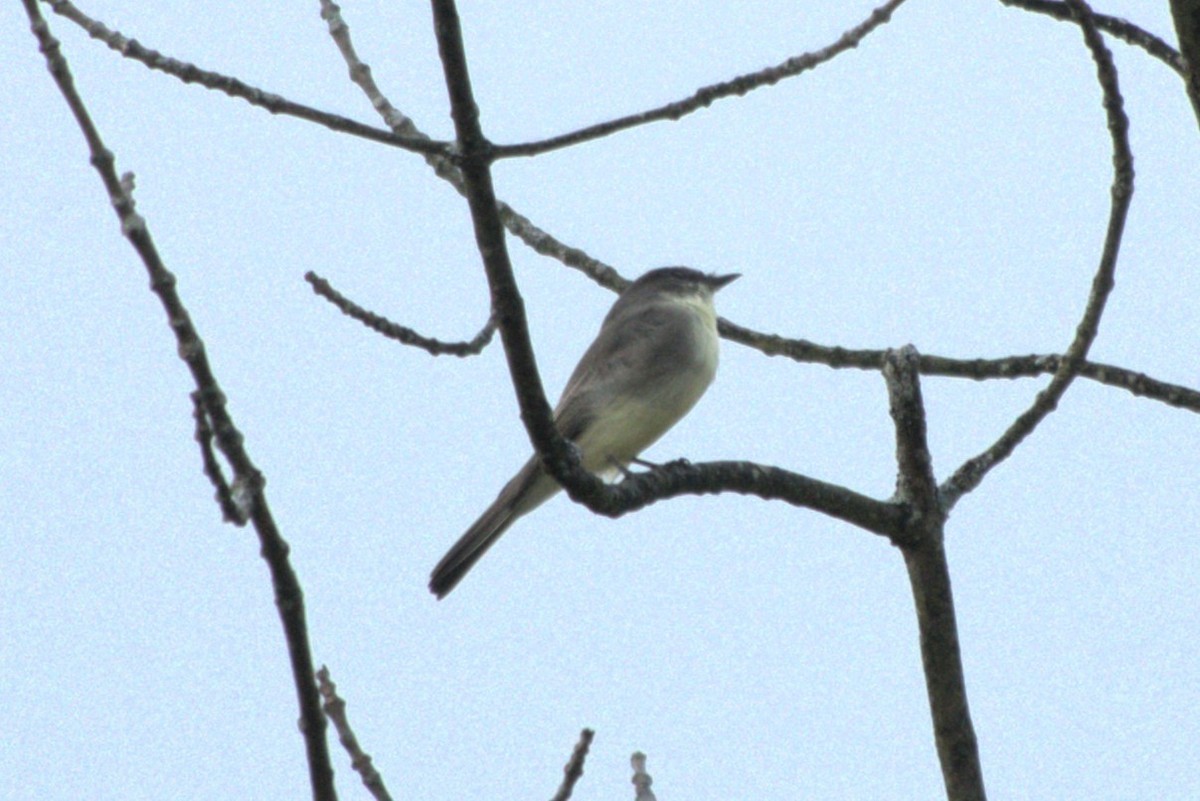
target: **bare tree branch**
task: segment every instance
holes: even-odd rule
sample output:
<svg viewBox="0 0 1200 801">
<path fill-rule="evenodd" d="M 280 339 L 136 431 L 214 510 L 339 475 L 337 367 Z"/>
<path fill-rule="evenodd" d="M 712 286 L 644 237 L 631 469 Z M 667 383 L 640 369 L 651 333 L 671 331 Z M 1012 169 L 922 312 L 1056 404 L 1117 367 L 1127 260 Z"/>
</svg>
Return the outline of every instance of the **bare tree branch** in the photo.
<svg viewBox="0 0 1200 801">
<path fill-rule="evenodd" d="M 855 47 L 874 30 L 889 21 L 891 15 L 905 0 L 889 0 L 872 12 L 863 22 L 847 31 L 835 42 L 818 50 L 792 57 L 777 65 L 699 89 L 689 97 L 647 111 L 629 115 L 539 141 L 514 145 L 499 145 L 495 147 L 495 159 L 531 156 L 579 144 L 653 122 L 668 120 L 676 121 L 719 100 L 736 96 L 743 96 L 757 89 L 772 85 L 812 69 Z"/>
<path fill-rule="evenodd" d="M 651 776 L 645 771 L 646 755 L 640 751 L 634 753 L 631 757 L 631 764 L 635 773 L 631 780 L 635 787 L 635 801 L 656 801 L 656 797 L 650 788 L 653 781 Z"/>
<path fill-rule="evenodd" d="M 605 491 L 596 495 L 578 493 L 571 498 L 585 504 L 592 512 L 615 518 L 663 500 L 684 495 L 699 495 L 731 492 L 758 497 L 764 500 L 779 500 L 798 507 L 809 508 L 900 543 L 904 535 L 907 511 L 898 503 L 877 500 L 843 487 L 815 479 L 777 467 L 742 461 L 722 461 L 699 463 L 677 460 L 644 472 L 631 472 L 617 485 L 601 485 Z"/>
<path fill-rule="evenodd" d="M 263 491 L 265 480 L 244 449 L 242 437 L 228 414 L 225 397 L 212 371 L 203 344 L 175 288 L 176 279 L 161 260 L 145 220 L 137 213 L 132 193 L 132 176 L 117 177 L 113 154 L 108 150 L 76 89 L 69 67 L 37 6 L 37 0 L 22 0 L 51 74 L 84 135 L 91 155 L 91 162 L 99 174 L 118 217 L 122 231 L 140 257 L 150 277 L 151 290 L 158 296 L 177 341 L 178 353 L 190 371 L 197 389 L 193 396 L 209 420 L 218 446 L 234 470 L 234 482 L 227 496 L 253 524 L 260 541 L 262 555 L 271 572 L 276 603 L 287 640 L 300 711 L 300 726 L 306 746 L 313 797 L 318 801 L 336 801 L 333 774 L 324 733 L 326 725 L 315 686 L 302 595 L 297 578 L 288 561 L 289 548 L 277 529 Z"/>
<path fill-rule="evenodd" d="M 986 798 L 976 736 L 970 716 L 948 567 L 944 549 L 945 514 L 939 501 L 926 434 L 926 423 L 918 370 L 919 356 L 912 346 L 887 353 L 882 371 L 888 388 L 889 410 L 895 424 L 898 473 L 896 499 L 909 510 L 906 536 L 901 547 L 910 580 L 920 634 L 921 653 L 937 749 L 949 801 L 982 801 Z"/>
<path fill-rule="evenodd" d="M 452 355 L 463 357 L 478 354 L 491 340 L 496 328 L 495 319 L 491 317 L 471 341 L 459 342 L 445 342 L 422 335 L 410 328 L 393 322 L 361 307 L 334 290 L 327 280 L 310 271 L 304 275 L 316 294 L 328 300 L 343 313 L 375 331 L 404 344 L 420 348 L 433 355 Z"/>
<path fill-rule="evenodd" d="M 943 484 L 942 499 L 947 510 L 953 507 L 960 497 L 975 488 L 990 470 L 1009 456 L 1023 439 L 1033 432 L 1042 420 L 1056 408 L 1059 401 L 1076 376 L 1096 335 L 1107 299 L 1114 285 L 1114 275 L 1126 218 L 1132 197 L 1134 180 L 1133 157 L 1128 140 L 1128 120 L 1124 112 L 1115 65 L 1094 23 L 1091 10 L 1083 0 L 1069 0 L 1077 15 L 1084 39 L 1097 65 L 1097 78 L 1102 88 L 1113 153 L 1113 178 L 1110 215 L 1103 248 L 1086 307 L 1075 336 L 1048 386 L 1038 394 L 1031 406 L 1019 416 L 992 446 L 966 462 Z"/>
<path fill-rule="evenodd" d="M 373 107 L 381 116 L 386 125 L 399 135 L 427 142 L 431 141 L 429 137 L 417 129 L 410 119 L 392 105 L 374 81 L 370 67 L 359 59 L 349 34 L 349 28 L 342 16 L 340 7 L 331 0 L 320 0 L 321 16 L 326 22 L 331 36 L 349 67 L 350 78 L 365 94 Z M 446 154 L 426 153 L 427 158 Z"/>
<path fill-rule="evenodd" d="M 896 456 L 898 468 L 896 495 L 899 502 L 909 506 L 911 518 L 908 524 L 931 516 L 938 518 L 942 517 L 932 466 L 932 458 L 928 449 L 925 414 L 918 373 L 919 353 L 910 345 L 898 350 L 886 352 L 882 372 L 889 392 L 889 410 L 896 432 Z"/>
<path fill-rule="evenodd" d="M 203 472 L 214 486 L 216 499 L 221 509 L 224 520 L 240 527 L 245 525 L 247 518 L 242 509 L 234 498 L 233 493 L 225 477 L 223 469 L 212 447 L 214 436 L 212 425 L 200 391 L 192 391 L 191 396 L 193 403 L 193 418 L 195 422 L 194 438 L 200 446 L 201 451 Z"/>
<path fill-rule="evenodd" d="M 1185 74 L 1185 64 L 1180 54 L 1162 39 L 1124 19 L 1102 14 L 1093 14 L 1096 27 L 1129 44 L 1141 48 L 1153 57 L 1161 61 L 1181 75 Z M 1063 21 L 1074 22 L 1075 18 L 1070 3 L 1057 0 L 1000 0 L 1005 5 L 1042 14 Z"/>
<path fill-rule="evenodd" d="M 387 145 L 423 154 L 448 154 L 446 143 L 400 136 L 388 131 L 370 127 L 351 119 L 319 110 L 249 85 L 240 80 L 169 57 L 146 47 L 86 15 L 68 0 L 43 0 L 58 14 L 82 27 L 89 35 L 125 57 L 138 61 L 151 69 L 173 76 L 185 83 L 194 83 L 242 99 L 271 113 L 295 117 L 319 124 L 332 130 Z"/>
<path fill-rule="evenodd" d="M 396 144 L 396 140 L 377 129 L 349 130 L 360 123 L 316 110 L 249 86 L 231 77 L 201 70 L 148 49 L 82 13 L 67 0 L 46 0 L 51 7 L 115 50 L 177 78 L 215 88 L 276 114 L 291 115 L 386 144 Z M 370 67 L 359 59 L 350 38 L 349 29 L 335 3 L 322 0 L 322 15 L 348 66 L 350 75 L 398 138 L 410 143 L 426 142 L 415 148 L 439 175 L 463 194 L 464 188 L 459 170 L 448 157 L 447 143 L 432 140 L 386 98 L 372 79 Z M 784 355 L 802 362 L 823 363 L 836 368 L 881 369 L 884 350 L 853 350 L 761 333 L 722 319 L 720 326 L 722 336 L 772 355 Z M 557 239 L 502 201 L 498 201 L 500 218 L 506 228 L 536 252 L 578 270 L 609 290 L 619 292 L 630 283 L 611 266 Z M 1062 357 L 1055 355 L 1034 355 L 987 360 L 958 360 L 926 354 L 922 356 L 922 374 L 970 377 L 976 379 L 1032 376 L 1056 372 Z M 1084 361 L 1078 375 L 1189 411 L 1200 411 L 1200 393 L 1123 368 Z M 1169 46 L 1120 19 L 1100 16 L 1108 30 L 1148 49 L 1170 63 L 1179 56 Z M 1007 0 L 1010 5 L 1065 18 L 1067 11 L 1065 4 L 1040 0 Z M 1159 42 L 1166 52 L 1152 43 Z"/>
<path fill-rule="evenodd" d="M 783 356 L 798 362 L 823 364 L 835 369 L 881 370 L 887 350 L 879 349 L 852 349 L 822 345 L 803 339 L 795 339 L 757 332 L 721 318 L 719 328 L 723 337 L 755 349 L 769 356 Z M 1054 374 L 1059 370 L 1064 357 L 1057 354 L 1034 354 L 987 359 L 961 359 L 923 354 L 919 357 L 921 375 L 940 376 L 978 380 L 1023 378 Z M 1136 396 L 1144 397 L 1193 412 L 1200 412 L 1200 391 L 1163 381 L 1122 367 L 1083 360 L 1079 366 L 1079 376 L 1105 385 L 1123 389 Z"/>
<path fill-rule="evenodd" d="M 464 50 L 458 13 L 453 0 L 432 0 L 434 27 L 455 129 L 459 164 L 478 247 L 491 291 L 493 313 L 496 318 L 522 418 L 536 451 L 541 454 L 550 473 L 565 486 L 577 491 L 585 487 L 589 495 L 603 495 L 604 483 L 581 467 L 578 454 L 556 429 L 534 357 L 522 299 L 515 281 L 498 212 L 490 170 L 493 148 L 481 129 Z"/>
<path fill-rule="evenodd" d="M 1200 122 L 1200 0 L 1171 0 L 1170 5 L 1182 56 L 1181 60 L 1187 93 L 1198 122 Z"/>
<path fill-rule="evenodd" d="M 316 674 L 320 694 L 324 700 L 322 708 L 328 718 L 334 725 L 339 737 L 339 741 L 351 759 L 352 768 L 359 774 L 364 785 L 377 801 L 391 801 L 391 797 L 379 772 L 374 768 L 372 759 L 361 747 L 349 723 L 344 700 L 338 695 L 335 683 L 331 680 L 328 668 L 323 665 Z"/>
<path fill-rule="evenodd" d="M 938 375 L 972 378 L 978 380 L 990 378 L 1015 378 L 1056 373 L 1061 367 L 1065 356 L 1055 355 L 1014 356 L 997 359 L 961 360 L 925 355 L 921 356 L 921 371 L 923 375 Z M 1180 385 L 1171 384 L 1128 369 L 1102 363 L 1081 361 L 1078 376 L 1108 386 L 1123 389 L 1134 395 L 1162 402 L 1168 405 L 1200 413 L 1200 392 Z"/>
<path fill-rule="evenodd" d="M 568 801 L 572 794 L 575 786 L 583 774 L 583 768 L 589 749 L 594 737 L 594 730 L 584 728 L 581 732 L 579 739 L 568 762 L 564 767 L 564 776 L 563 780 L 551 801 Z"/>
<path fill-rule="evenodd" d="M 351 38 L 349 26 L 341 14 L 340 7 L 330 0 L 321 0 L 321 17 L 326 20 L 331 35 L 347 65 L 351 78 L 394 133 L 406 139 L 432 141 L 413 121 L 394 106 L 374 81 L 370 66 L 361 60 Z M 498 200 L 499 217 L 506 229 L 537 253 L 550 257 L 587 275 L 601 285 L 619 293 L 628 283 L 614 268 L 590 256 L 580 249 L 569 246 L 552 236 L 507 204 Z M 424 159 L 437 175 L 465 196 L 465 187 L 459 168 L 443 153 L 424 153 Z"/>
</svg>

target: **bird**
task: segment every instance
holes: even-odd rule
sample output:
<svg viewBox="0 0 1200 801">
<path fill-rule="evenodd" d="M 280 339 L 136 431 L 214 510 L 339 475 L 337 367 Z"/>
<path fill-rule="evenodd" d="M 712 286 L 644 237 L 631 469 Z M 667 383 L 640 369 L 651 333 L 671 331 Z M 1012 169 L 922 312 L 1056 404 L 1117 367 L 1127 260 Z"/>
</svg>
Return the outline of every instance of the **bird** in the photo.
<svg viewBox="0 0 1200 801">
<path fill-rule="evenodd" d="M 713 295 L 741 274 L 708 274 L 683 266 L 656 268 L 643 274 L 622 292 L 603 321 L 597 335 L 570 376 L 553 413 L 558 432 L 578 449 L 583 468 L 611 479 L 691 410 L 714 379 L 718 362 L 719 341 Z M 436 565 L 429 581 L 429 590 L 440 599 L 446 596 L 516 520 L 532 511 L 562 488 L 544 468 L 536 452 Z"/>
</svg>

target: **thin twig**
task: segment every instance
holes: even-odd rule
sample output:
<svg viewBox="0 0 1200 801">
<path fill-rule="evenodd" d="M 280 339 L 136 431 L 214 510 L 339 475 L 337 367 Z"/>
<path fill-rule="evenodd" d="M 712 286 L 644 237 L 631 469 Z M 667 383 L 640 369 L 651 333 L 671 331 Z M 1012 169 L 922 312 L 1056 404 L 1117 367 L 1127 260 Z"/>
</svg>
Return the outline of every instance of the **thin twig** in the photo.
<svg viewBox="0 0 1200 801">
<path fill-rule="evenodd" d="M 1094 23 L 1091 10 L 1083 0 L 1069 0 L 1077 12 L 1083 36 L 1097 66 L 1097 79 L 1103 91 L 1104 105 L 1112 144 L 1113 178 L 1110 214 L 1103 248 L 1084 312 L 1073 339 L 1048 386 L 1038 394 L 1029 408 L 1019 416 L 991 447 L 965 462 L 942 486 L 942 500 L 948 510 L 965 494 L 977 486 L 989 471 L 1009 456 L 1015 449 L 1053 410 L 1078 373 L 1089 349 L 1097 334 L 1105 305 L 1114 285 L 1114 276 L 1125 223 L 1132 196 L 1134 179 L 1133 158 L 1128 139 L 1128 119 L 1124 113 L 1115 64 Z"/>
<path fill-rule="evenodd" d="M 594 730 L 585 728 L 581 732 L 580 737 L 569 760 L 564 767 L 564 776 L 563 780 L 551 801 L 568 801 L 572 794 L 575 786 L 583 774 L 583 767 L 594 736 Z"/>
<path fill-rule="evenodd" d="M 881 349 L 850 349 L 758 332 L 722 319 L 718 327 L 723 337 L 755 349 L 769 356 L 782 356 L 798 362 L 822 364 L 837 369 L 880 370 L 887 350 Z M 940 376 L 978 380 L 1023 378 L 1054 374 L 1060 369 L 1064 356 L 1056 354 L 1034 354 L 986 359 L 961 359 L 923 354 L 920 358 L 920 373 L 926 376 Z M 1136 396 L 1144 397 L 1186 410 L 1200 413 L 1200 391 L 1169 383 L 1123 367 L 1083 360 L 1079 366 L 1079 376 L 1107 386 L 1123 389 Z"/>
<path fill-rule="evenodd" d="M 873 11 L 865 20 L 844 33 L 838 40 L 823 48 L 789 58 L 780 64 L 701 88 L 688 97 L 642 112 L 625 116 L 539 141 L 513 145 L 496 145 L 494 158 L 528 157 L 579 144 L 653 122 L 679 119 L 709 106 L 718 100 L 747 94 L 757 89 L 772 85 L 815 68 L 858 46 L 867 35 L 890 20 L 891 16 L 905 0 L 889 0 Z"/>
<path fill-rule="evenodd" d="M 324 700 L 322 709 L 337 731 L 340 742 L 351 759 L 352 768 L 359 774 L 364 785 L 377 801 L 391 801 L 391 797 L 379 772 L 374 768 L 372 759 L 361 747 L 349 723 L 344 700 L 338 695 L 335 683 L 331 680 L 328 668 L 323 665 L 316 674 L 319 691 Z"/>
<path fill-rule="evenodd" d="M 342 16 L 340 7 L 331 0 L 320 0 L 320 16 L 326 21 L 331 38 L 333 39 L 349 69 L 350 78 L 365 94 L 371 105 L 382 118 L 385 124 L 397 134 L 425 141 L 430 141 L 429 137 L 417 129 L 411 119 L 398 110 L 382 92 L 374 81 L 370 67 L 359 58 L 350 36 L 349 27 Z"/>
<path fill-rule="evenodd" d="M 300 585 L 288 561 L 288 546 L 277 529 L 263 491 L 265 480 L 243 447 L 242 438 L 228 412 L 224 396 L 207 360 L 205 348 L 175 288 L 176 280 L 160 258 L 145 219 L 138 214 L 132 194 L 133 176 L 118 178 L 112 153 L 108 150 L 75 87 L 67 62 L 34 0 L 22 0 L 52 76 L 85 136 L 93 165 L 101 177 L 124 234 L 139 255 L 149 275 L 151 290 L 158 296 L 177 341 L 177 351 L 191 373 L 197 389 L 194 396 L 203 407 L 219 448 L 234 470 L 234 480 L 229 493 L 231 500 L 248 514 L 259 537 L 262 554 L 271 571 L 276 603 L 286 636 L 300 708 L 300 726 L 306 745 L 313 797 L 319 801 L 336 801 L 332 770 L 324 734 L 326 726 L 315 684 Z"/>
<path fill-rule="evenodd" d="M 653 781 L 652 777 L 645 770 L 647 756 L 640 751 L 634 753 L 631 757 L 631 763 L 634 773 L 631 781 L 635 787 L 635 801 L 656 801 L 656 797 L 651 788 Z"/>
<path fill-rule="evenodd" d="M 353 43 L 349 26 L 336 3 L 331 0 L 321 0 L 321 17 L 326 20 L 330 34 L 345 62 L 352 80 L 362 91 L 371 105 L 395 134 L 410 140 L 429 140 L 428 136 L 408 117 L 395 107 L 374 81 L 370 66 L 360 58 Z M 594 281 L 616 292 L 622 291 L 628 283 L 613 267 L 592 257 L 580 249 L 567 245 L 536 225 L 503 201 L 498 201 L 498 210 L 504 227 L 536 252 L 554 259 L 585 274 Z M 425 160 L 435 173 L 465 197 L 466 190 L 460 170 L 446 155 L 434 152 L 422 154 Z"/>
<path fill-rule="evenodd" d="M 214 487 L 216 500 L 221 509 L 224 520 L 238 526 L 244 526 L 247 521 L 245 514 L 233 498 L 233 494 L 212 446 L 214 438 L 211 422 L 200 392 L 195 390 L 190 394 L 193 402 L 193 418 L 195 422 L 195 430 L 194 437 L 201 449 L 203 471 Z"/>
<path fill-rule="evenodd" d="M 144 46 L 85 14 L 68 0 L 43 0 L 58 14 L 80 26 L 91 36 L 123 56 L 137 61 L 152 69 L 175 77 L 185 83 L 193 83 L 242 99 L 275 115 L 285 115 L 317 123 L 334 131 L 422 154 L 448 154 L 447 143 L 400 136 L 391 131 L 375 128 L 342 116 L 322 111 L 249 85 L 238 79 L 176 59 Z"/>
<path fill-rule="evenodd" d="M 424 336 L 410 328 L 393 322 L 365 309 L 346 298 L 332 287 L 327 280 L 310 271 L 305 274 L 305 279 L 312 287 L 314 292 L 329 301 L 343 313 L 375 331 L 404 344 L 420 348 L 433 355 L 452 355 L 462 357 L 478 354 L 491 340 L 496 329 L 495 319 L 491 318 L 470 341 L 446 342 Z"/>
</svg>

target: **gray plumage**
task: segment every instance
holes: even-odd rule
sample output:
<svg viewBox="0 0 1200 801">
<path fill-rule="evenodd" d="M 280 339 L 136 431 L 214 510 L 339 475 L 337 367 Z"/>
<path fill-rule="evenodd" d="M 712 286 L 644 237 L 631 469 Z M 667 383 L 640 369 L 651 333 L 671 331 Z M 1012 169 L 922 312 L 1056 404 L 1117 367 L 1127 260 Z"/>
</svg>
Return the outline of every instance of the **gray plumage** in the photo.
<svg viewBox="0 0 1200 801">
<path fill-rule="evenodd" d="M 718 357 L 718 341 L 712 294 L 739 276 L 710 276 L 682 266 L 647 271 L 621 294 L 604 320 L 599 332 L 570 377 L 554 412 L 556 427 L 579 449 L 583 468 L 601 475 L 611 475 L 634 459 L 692 409 L 714 378 Z M 515 520 L 536 508 L 561 488 L 543 469 L 536 453 L 501 491 L 496 499 L 445 555 L 432 572 L 429 589 L 440 598 L 449 593 Z"/>
</svg>

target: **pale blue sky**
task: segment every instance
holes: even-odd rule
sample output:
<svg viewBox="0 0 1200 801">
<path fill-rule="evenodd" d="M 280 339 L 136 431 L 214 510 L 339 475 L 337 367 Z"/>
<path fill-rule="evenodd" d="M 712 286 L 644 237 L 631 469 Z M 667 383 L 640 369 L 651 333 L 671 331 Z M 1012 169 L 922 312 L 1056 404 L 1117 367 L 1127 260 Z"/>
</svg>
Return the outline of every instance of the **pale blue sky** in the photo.
<svg viewBox="0 0 1200 801">
<path fill-rule="evenodd" d="M 476 359 L 433 358 L 374 336 L 313 296 L 301 276 L 312 269 L 373 310 L 446 340 L 470 337 L 486 317 L 487 294 L 464 203 L 414 156 L 276 116 L 126 62 L 56 17 L 50 19 L 119 169 L 137 173 L 137 199 L 206 345 L 304 583 L 315 660 L 331 667 L 360 737 L 397 798 L 546 798 L 583 726 L 598 730 L 577 799 L 630 797 L 628 754 L 644 750 L 660 798 L 932 799 L 941 793 L 907 579 L 899 554 L 883 540 L 805 510 L 733 496 L 680 499 L 610 522 L 558 498 L 519 523 L 443 603 L 425 590 L 429 569 L 529 454 L 498 345 Z M 140 264 L 125 241 L 16 3 L 0 10 L 0 138 L 6 213 L 0 216 L 0 631 L 7 746 L 0 749 L 2 799 L 305 798 L 308 792 L 293 689 L 269 582 L 253 533 L 222 525 L 191 438 L 190 382 Z M 1109 146 L 1092 62 L 1075 27 L 982 1 L 912 0 L 856 50 L 804 76 L 685 118 L 496 169 L 497 193 L 554 235 L 631 275 L 668 263 L 744 274 L 718 298 L 721 314 L 757 329 L 848 347 L 901 346 L 960 358 L 1060 351 L 1072 338 L 1098 256 L 1108 210 Z M 952 514 L 948 542 L 970 700 L 993 798 L 1184 799 L 1200 796 L 1198 636 L 1200 430 L 1195 415 L 1079 381 L 1050 420 Z M 826 45 L 869 13 L 870 2 L 492 3 L 462 3 L 466 42 L 485 130 L 499 143 L 542 137 L 688 95 L 693 89 Z M 1177 75 L 1140 51 L 1112 42 L 1131 121 L 1138 183 L 1112 299 L 1092 356 L 1196 388 L 1200 137 Z M 648 459 L 757 459 L 884 498 L 894 486 L 893 436 L 879 375 L 785 362 L 726 342 L 717 381 L 693 413 L 647 454 Z M 378 124 L 324 30 L 316 3 L 147 4 L 108 0 L 83 7 L 146 45 L 304 102 Z M 451 133 L 426 3 L 342 3 L 357 45 L 392 102 L 437 138 Z M 544 378 L 555 397 L 613 296 L 516 243 L 511 248 Z M 1045 382 L 925 381 L 935 468 L 942 477 L 990 443 Z M 1098 6 L 1171 39 L 1166 2 Z M 367 797 L 334 743 L 341 797 Z"/>
</svg>

